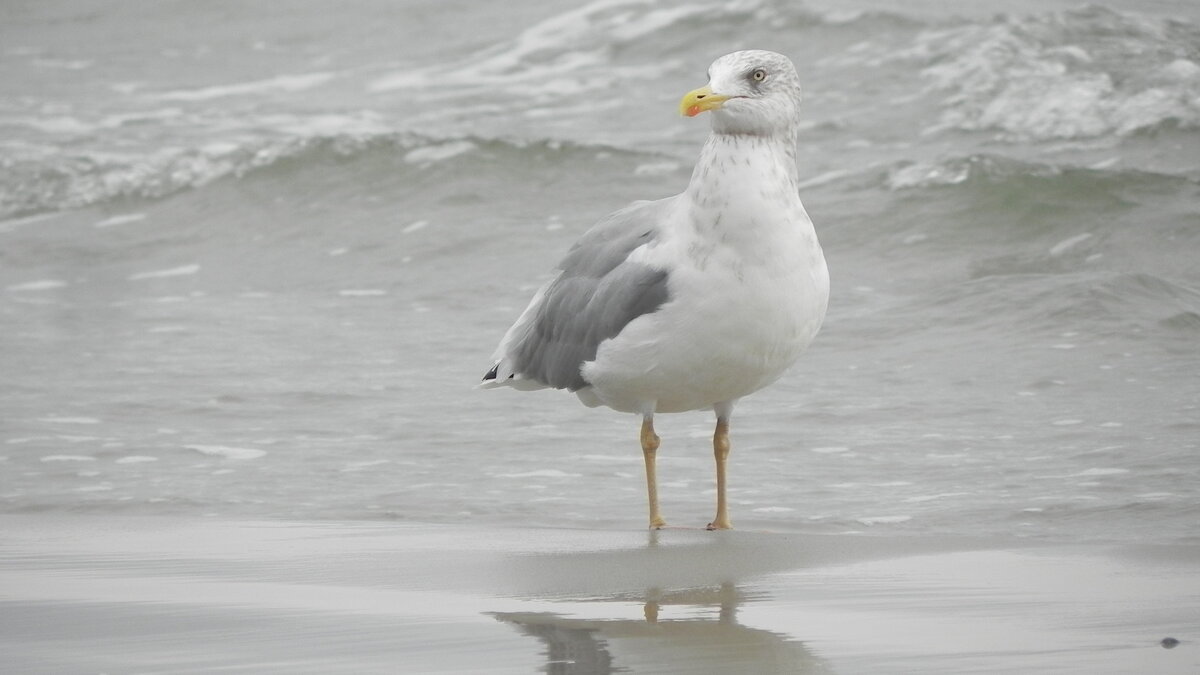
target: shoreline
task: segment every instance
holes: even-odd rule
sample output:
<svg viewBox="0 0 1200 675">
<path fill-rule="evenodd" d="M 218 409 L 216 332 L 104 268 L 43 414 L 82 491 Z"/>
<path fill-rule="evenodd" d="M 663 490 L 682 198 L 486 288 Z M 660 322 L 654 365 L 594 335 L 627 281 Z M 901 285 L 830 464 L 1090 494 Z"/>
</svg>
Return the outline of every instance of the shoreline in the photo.
<svg viewBox="0 0 1200 675">
<path fill-rule="evenodd" d="M 748 532 L 571 530 L 356 522 L 306 522 L 58 515 L 0 515 L 0 645 L 0 666 L 11 672 L 474 672 L 514 673 L 707 672 L 810 673 L 905 672 L 1198 672 L 1200 666 L 1200 546 L 1055 546 L 910 538 Z M 1170 650 L 1159 643 L 1168 637 L 1181 641 Z"/>
</svg>

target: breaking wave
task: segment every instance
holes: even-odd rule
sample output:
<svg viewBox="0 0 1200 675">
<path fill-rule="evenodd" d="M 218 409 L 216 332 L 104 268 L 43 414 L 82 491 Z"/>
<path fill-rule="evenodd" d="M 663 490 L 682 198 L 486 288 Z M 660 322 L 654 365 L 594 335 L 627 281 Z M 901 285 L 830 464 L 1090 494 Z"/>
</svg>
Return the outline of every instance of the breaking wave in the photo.
<svg viewBox="0 0 1200 675">
<path fill-rule="evenodd" d="M 59 152 L 29 152 L 0 159 L 0 218 L 20 217 L 41 212 L 80 208 L 123 199 L 157 199 L 227 178 L 237 178 L 290 166 L 314 166 L 376 156 L 386 157 L 388 165 L 420 172 L 434 165 L 461 160 L 498 160 L 509 165 L 532 161 L 567 161 L 582 155 L 636 155 L 640 153 L 604 146 L 592 146 L 552 140 L 497 139 L 472 136 L 435 137 L 417 133 L 395 131 L 363 133 L 350 131 L 254 139 L 236 143 L 212 143 L 196 148 L 171 148 L 144 155 L 101 153 L 70 155 Z"/>
<path fill-rule="evenodd" d="M 656 63 L 654 76 L 666 70 L 695 69 L 695 60 L 687 50 L 700 48 L 701 60 L 714 56 L 708 50 L 712 44 L 742 44 L 746 37 L 787 34 L 805 28 L 866 23 L 878 20 L 890 23 L 913 21 L 897 15 L 860 11 L 820 11 L 782 0 L 736 0 L 729 2 L 662 3 L 651 0 L 596 0 L 581 7 L 550 16 L 489 49 L 453 63 L 400 70 L 378 77 L 367 86 L 373 91 L 382 92 L 400 89 L 498 87 L 527 96 L 561 96 L 645 77 L 646 63 Z"/>
<path fill-rule="evenodd" d="M 1113 134 L 1122 136 L 1168 124 L 1192 129 L 1200 125 L 1200 28 L 1187 22 L 1126 14 L 1095 6 L 1022 18 L 1001 17 L 990 23 L 925 30 L 899 56 L 917 63 L 929 85 L 929 94 L 941 96 L 942 115 L 928 130 L 994 131 L 1002 139 L 1016 141 L 1089 138 Z"/>
<path fill-rule="evenodd" d="M 883 175 L 882 182 L 891 192 L 959 186 L 992 186 L 1008 184 L 1033 190 L 1053 189 L 1057 182 L 1076 190 L 1090 191 L 1097 190 L 1108 192 L 1121 187 L 1133 187 L 1166 181 L 1175 184 L 1197 182 L 1194 178 L 1156 173 L 1142 170 L 1097 166 L 1083 167 L 1026 161 L 995 155 L 976 154 L 963 157 L 953 157 L 931 162 L 900 162 L 888 168 Z"/>
</svg>

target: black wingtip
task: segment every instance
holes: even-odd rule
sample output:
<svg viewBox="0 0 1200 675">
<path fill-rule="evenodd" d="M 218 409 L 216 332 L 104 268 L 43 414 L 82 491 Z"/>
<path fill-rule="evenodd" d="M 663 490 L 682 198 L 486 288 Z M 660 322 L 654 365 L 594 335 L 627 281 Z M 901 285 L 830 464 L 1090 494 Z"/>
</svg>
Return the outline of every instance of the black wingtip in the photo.
<svg viewBox="0 0 1200 675">
<path fill-rule="evenodd" d="M 482 377 L 483 381 L 495 380 L 497 376 L 498 372 L 499 363 L 497 363 Z"/>
</svg>

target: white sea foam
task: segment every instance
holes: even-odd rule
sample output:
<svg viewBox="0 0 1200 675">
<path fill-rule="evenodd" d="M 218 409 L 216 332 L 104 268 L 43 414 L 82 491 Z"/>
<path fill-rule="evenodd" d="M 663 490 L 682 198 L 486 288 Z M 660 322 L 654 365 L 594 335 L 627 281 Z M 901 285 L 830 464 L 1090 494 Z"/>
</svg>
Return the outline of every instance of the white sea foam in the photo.
<svg viewBox="0 0 1200 675">
<path fill-rule="evenodd" d="M 110 483 L 101 483 L 89 485 L 81 486 L 74 489 L 75 492 L 85 493 L 96 492 L 105 492 L 113 490 L 114 486 Z"/>
<path fill-rule="evenodd" d="M 964 182 L 970 177 L 970 165 L 966 163 L 954 163 L 936 164 L 917 162 L 898 167 L 888 172 L 886 180 L 887 186 L 893 190 L 945 185 L 956 185 Z"/>
<path fill-rule="evenodd" d="M 922 72 L 935 92 L 945 93 L 941 119 L 926 131 L 932 134 L 945 129 L 996 130 L 1006 138 L 1038 140 L 1086 138 L 1109 134 L 1124 135 L 1172 120 L 1188 125 L 1200 124 L 1200 65 L 1176 56 L 1185 46 L 1159 21 L 1127 15 L 1096 7 L 1062 13 L 1038 15 L 1022 19 L 1002 18 L 991 24 L 970 24 L 920 33 L 912 47 L 898 55 L 926 64 Z"/>
<path fill-rule="evenodd" d="M 1082 233 L 1068 238 L 1055 244 L 1049 251 L 1049 255 L 1056 257 L 1060 256 L 1077 245 L 1089 239 L 1093 236 L 1091 233 Z"/>
<path fill-rule="evenodd" d="M 261 80 L 236 84 L 222 85 L 190 90 L 180 90 L 162 93 L 157 96 L 160 100 L 192 102 L 205 101 L 224 97 L 261 94 L 275 92 L 296 92 L 311 89 L 324 84 L 333 79 L 334 74 L 325 72 L 307 74 L 287 75 Z"/>
<path fill-rule="evenodd" d="M 628 0 L 602 0 L 587 5 L 577 10 L 556 14 L 526 29 L 516 36 L 512 43 L 503 44 L 457 63 L 423 69 L 409 67 L 402 71 L 376 79 L 367 86 L 371 92 L 427 88 L 433 83 L 452 84 L 461 87 L 471 85 L 481 86 L 530 81 L 553 82 L 554 78 L 578 70 L 589 60 L 588 53 L 580 51 L 588 45 L 594 51 L 596 39 L 594 32 L 600 29 L 592 15 L 622 5 L 629 5 Z M 572 43 L 576 45 L 574 54 L 564 51 Z M 547 61 L 542 54 L 558 56 Z"/>
<path fill-rule="evenodd" d="M 1135 495 L 1136 498 L 1151 501 L 1160 501 L 1173 499 L 1177 497 L 1176 493 L 1166 492 L 1152 492 L 1148 493 L 1142 493 Z"/>
<path fill-rule="evenodd" d="M 938 500 L 948 498 L 968 495 L 972 493 L 964 492 L 946 492 L 948 493 L 943 493 L 927 495 L 921 495 L 907 498 L 901 501 L 907 503 L 920 503 Z"/>
<path fill-rule="evenodd" d="M 29 216 L 7 219 L 0 222 L 0 233 L 7 233 L 28 225 L 58 217 L 58 213 L 43 213 Z"/>
<path fill-rule="evenodd" d="M 120 464 L 134 464 L 154 462 L 159 461 L 159 457 L 139 455 L 128 455 L 115 460 L 115 463 Z"/>
<path fill-rule="evenodd" d="M 116 215 L 94 223 L 94 227 L 99 228 L 104 228 L 127 224 L 141 221 L 146 219 L 147 215 L 144 213 L 131 213 L 129 214 Z"/>
<path fill-rule="evenodd" d="M 186 121 L 196 137 L 175 145 L 135 145 L 135 149 L 118 151 L 83 148 L 66 154 L 51 146 L 23 144 L 4 148 L 11 166 L 5 166 L 11 178 L 0 184 L 0 214 L 47 208 L 62 209 L 81 207 L 119 197 L 161 197 L 184 189 L 200 187 L 225 176 L 238 175 L 317 148 L 338 153 L 354 153 L 376 138 L 397 140 L 378 114 L 367 112 L 351 114 L 250 114 L 240 111 L 219 112 L 200 118 L 191 117 Z M 184 114 L 173 109 L 137 114 L 114 115 L 76 126 L 79 136 L 121 136 L 124 126 L 175 127 L 171 117 Z M 55 216 L 51 214 L 0 222 L 0 232 L 9 231 L 27 222 Z"/>
<path fill-rule="evenodd" d="M 634 168 L 634 175 L 639 176 L 653 176 L 669 174 L 679 170 L 680 166 L 678 162 L 668 161 L 653 162 L 640 164 Z"/>
<path fill-rule="evenodd" d="M 68 285 L 66 281 L 51 279 L 44 279 L 42 280 L 36 280 L 8 286 L 6 290 L 15 292 L 32 291 L 41 291 L 62 288 Z"/>
<path fill-rule="evenodd" d="M 262 457 L 267 454 L 264 450 L 253 448 L 235 447 L 219 445 L 203 445 L 193 444 L 183 446 L 186 448 L 200 453 L 209 456 L 219 457 L 227 459 L 243 460 L 256 459 Z"/>
<path fill-rule="evenodd" d="M 81 117 L 63 116 L 10 117 L 5 120 L 6 124 L 25 127 L 49 134 L 58 134 L 74 136 L 96 133 L 115 129 L 131 123 L 142 123 L 179 117 L 183 112 L 177 108 L 172 107 L 163 109 L 138 111 L 105 115 L 87 119 Z"/>
<path fill-rule="evenodd" d="M 392 460 L 382 459 L 377 460 L 366 460 L 346 463 L 339 471 L 346 473 L 356 472 L 366 470 L 375 467 L 390 463 Z"/>
<path fill-rule="evenodd" d="M 608 455 L 590 454 L 582 455 L 581 459 L 595 462 L 608 463 L 617 463 L 621 464 L 630 463 L 636 463 L 640 464 L 644 461 L 640 454 L 631 453 L 626 455 Z"/>
<path fill-rule="evenodd" d="M 580 474 L 570 473 L 555 469 L 544 469 L 525 472 L 501 474 L 497 477 L 506 478 L 574 478 L 582 476 Z"/>
<path fill-rule="evenodd" d="M 479 147 L 475 143 L 465 140 L 453 140 L 416 148 L 405 154 L 404 161 L 410 164 L 426 165 L 442 161 L 468 153 Z"/>
<path fill-rule="evenodd" d="M 611 52 L 620 45 L 635 44 L 689 21 L 735 20 L 751 16 L 758 21 L 767 20 L 773 11 L 763 3 L 754 1 L 694 3 L 673 7 L 660 7 L 649 0 L 595 0 L 578 8 L 554 14 L 528 27 L 509 40 L 460 60 L 423 67 L 410 65 L 397 72 L 377 78 L 368 84 L 369 92 L 487 88 L 494 95 L 500 91 L 545 99 L 564 99 L 583 91 L 602 91 L 640 75 L 643 66 L 623 67 L 614 63 Z M 594 107 L 603 101 L 591 101 L 588 106 Z M 674 65 L 659 63 L 658 68 Z"/>
<path fill-rule="evenodd" d="M 265 125 L 277 131 L 302 139 L 325 138 L 341 139 L 350 143 L 353 149 L 353 142 L 392 134 L 393 128 L 378 114 L 371 111 L 363 111 L 355 113 L 326 113 L 311 115 L 287 114 L 274 114 L 252 117 L 245 121 L 255 126 Z"/>
<path fill-rule="evenodd" d="M 890 516 L 882 516 L 864 517 L 856 519 L 856 522 L 870 526 L 881 524 L 896 524 L 910 521 L 913 516 L 905 515 L 892 515 Z"/>
<path fill-rule="evenodd" d="M 30 61 L 33 65 L 44 68 L 68 70 L 84 70 L 92 67 L 96 62 L 92 59 L 70 59 L 48 58 L 37 58 Z"/>
<path fill-rule="evenodd" d="M 57 454 L 55 455 L 49 455 L 41 457 L 40 461 L 45 463 L 54 462 L 90 462 L 95 461 L 95 457 L 83 455 L 73 455 Z"/>
<path fill-rule="evenodd" d="M 801 190 L 818 187 L 827 184 L 832 183 L 859 172 L 860 170 L 839 169 L 826 172 L 815 176 L 800 182 L 796 187 Z"/>
<path fill-rule="evenodd" d="M 134 274 L 128 277 L 131 281 L 166 278 L 193 275 L 197 273 L 201 268 L 199 264 L 191 264 L 170 268 L 150 271 Z"/>
<path fill-rule="evenodd" d="M 1128 469 L 1118 468 L 1092 468 L 1070 475 L 1073 477 L 1091 477 L 1117 475 L 1126 474 L 1130 472 Z"/>
<path fill-rule="evenodd" d="M 86 425 L 99 424 L 100 420 L 92 417 L 76 416 L 47 416 L 39 418 L 37 421 L 58 424 L 71 424 Z"/>
<path fill-rule="evenodd" d="M 7 124 L 25 127 L 49 134 L 67 134 L 76 135 L 94 131 L 97 126 L 74 117 L 62 116 L 46 116 L 44 117 L 26 117 L 10 118 L 6 120 Z"/>
</svg>

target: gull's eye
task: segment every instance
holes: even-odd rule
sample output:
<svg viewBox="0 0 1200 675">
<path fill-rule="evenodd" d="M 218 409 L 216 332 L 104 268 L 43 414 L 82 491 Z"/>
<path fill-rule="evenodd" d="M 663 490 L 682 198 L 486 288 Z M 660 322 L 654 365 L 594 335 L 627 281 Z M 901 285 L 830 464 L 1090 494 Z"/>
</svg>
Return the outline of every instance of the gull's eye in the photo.
<svg viewBox="0 0 1200 675">
<path fill-rule="evenodd" d="M 755 69 L 751 74 L 751 79 L 755 82 L 761 82 L 765 80 L 767 75 L 766 71 L 763 69 Z"/>
</svg>

